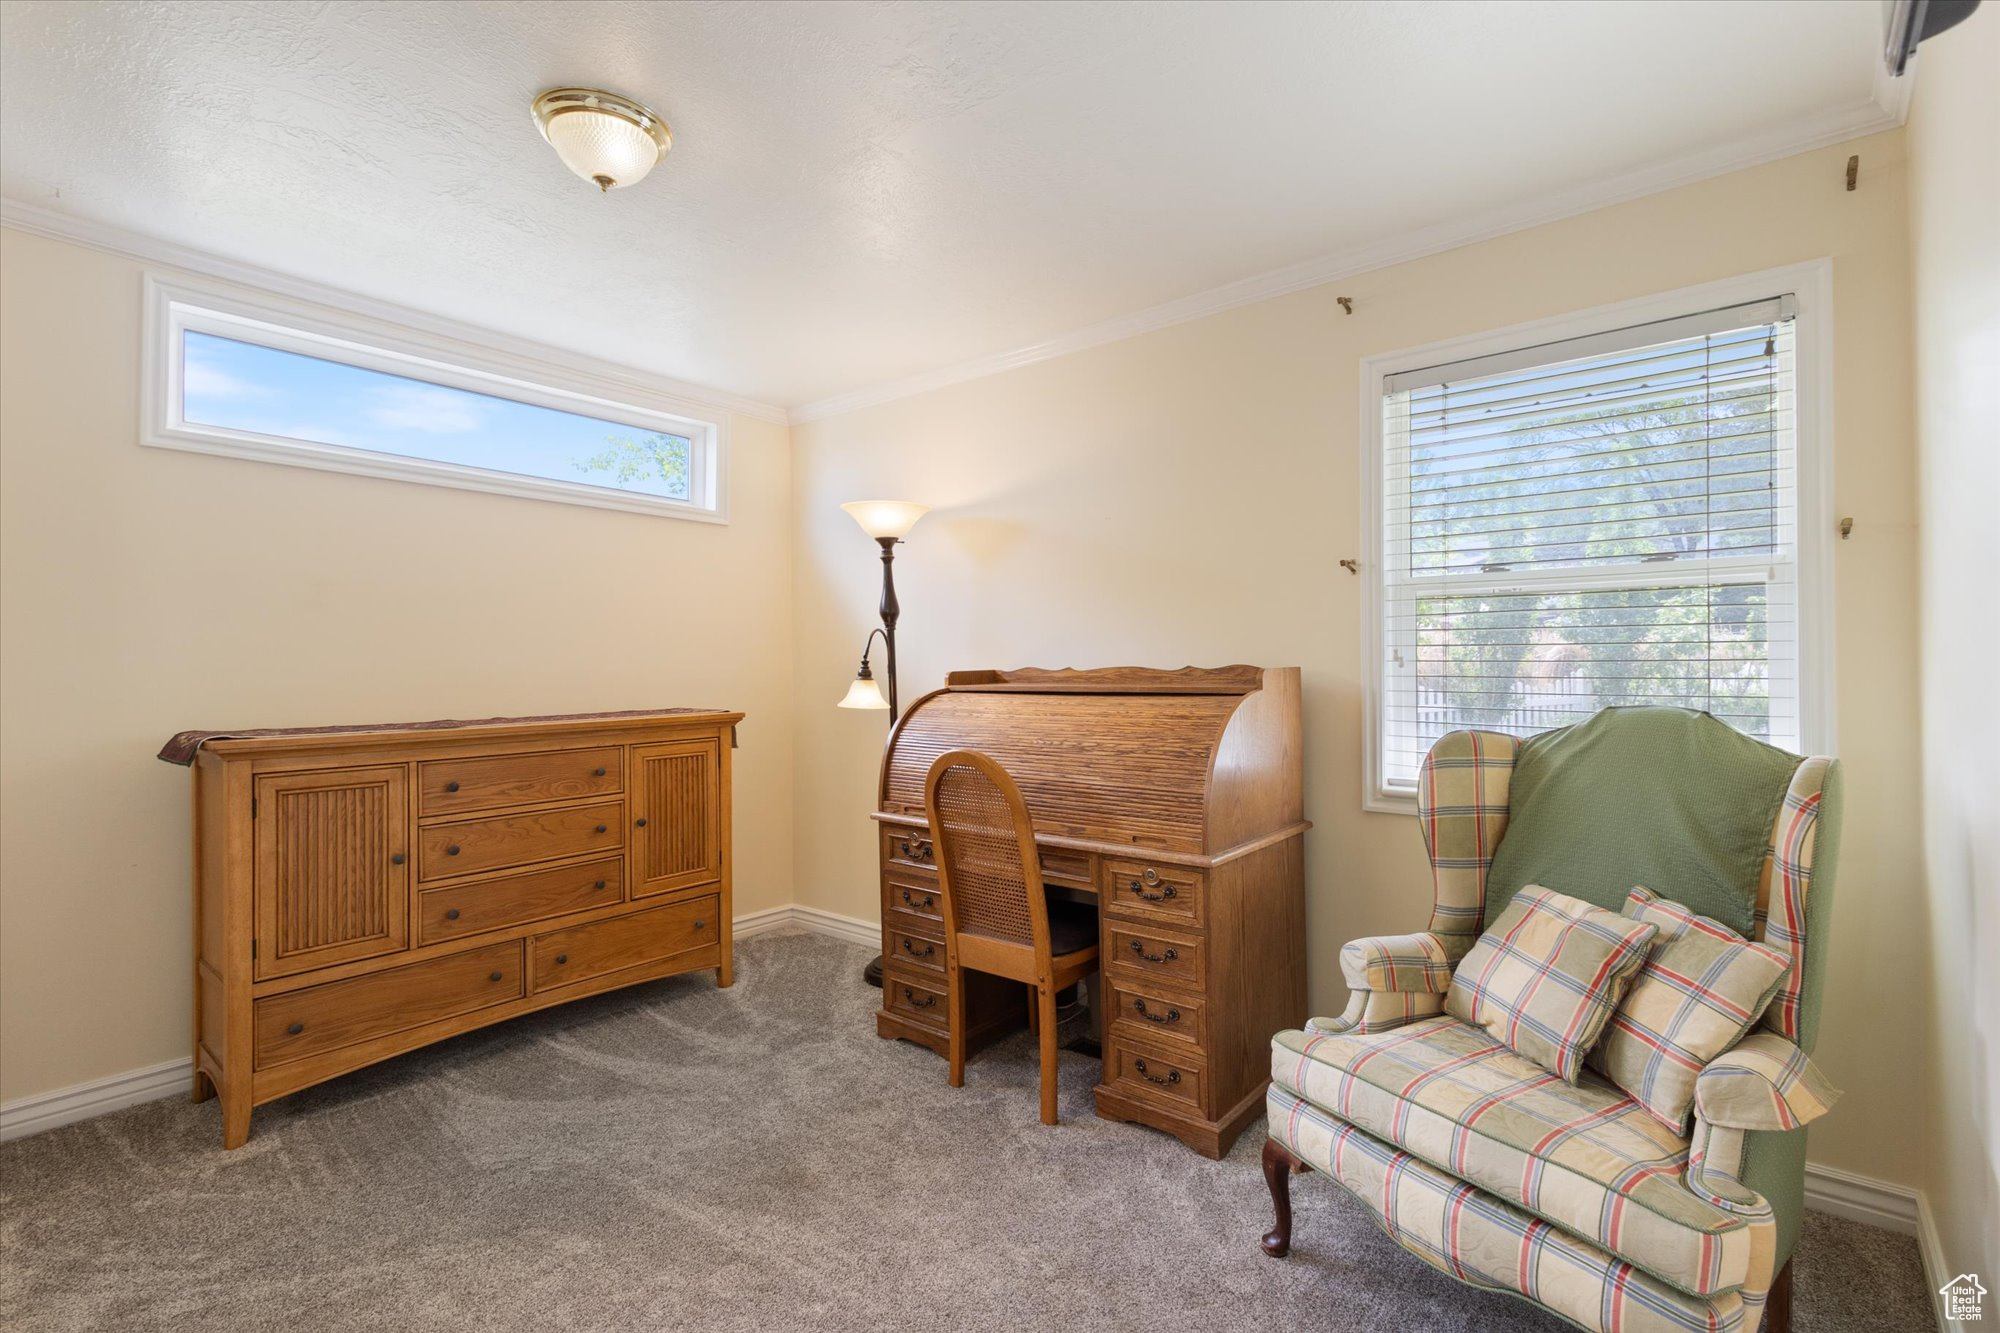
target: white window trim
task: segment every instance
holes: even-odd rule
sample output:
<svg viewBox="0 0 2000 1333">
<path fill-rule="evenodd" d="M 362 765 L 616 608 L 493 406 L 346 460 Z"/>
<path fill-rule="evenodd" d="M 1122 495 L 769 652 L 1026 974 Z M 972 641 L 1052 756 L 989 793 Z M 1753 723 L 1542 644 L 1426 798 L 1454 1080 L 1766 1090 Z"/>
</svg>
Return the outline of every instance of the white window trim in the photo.
<svg viewBox="0 0 2000 1333">
<path fill-rule="evenodd" d="M 1415 793 L 1386 787 L 1382 770 L 1383 659 L 1383 404 L 1385 381 L 1391 374 L 1674 318 L 1787 293 L 1797 297 L 1796 422 L 1799 533 L 1798 570 L 1800 720 L 1802 749 L 1814 755 L 1836 753 L 1832 553 L 1833 517 L 1833 427 L 1832 260 L 1824 258 L 1363 359 L 1360 368 L 1360 459 L 1363 548 L 1361 601 L 1365 712 L 1363 807 L 1368 811 L 1415 814 Z"/>
<path fill-rule="evenodd" d="M 424 332 L 411 327 L 274 293 L 147 272 L 145 276 L 140 441 L 142 445 L 380 478 L 713 523 L 728 522 L 728 424 L 726 416 L 637 384 L 610 366 L 599 372 Z M 690 439 L 690 501 L 186 422 L 183 412 L 181 337 L 189 329 L 486 395 L 667 432 Z"/>
</svg>

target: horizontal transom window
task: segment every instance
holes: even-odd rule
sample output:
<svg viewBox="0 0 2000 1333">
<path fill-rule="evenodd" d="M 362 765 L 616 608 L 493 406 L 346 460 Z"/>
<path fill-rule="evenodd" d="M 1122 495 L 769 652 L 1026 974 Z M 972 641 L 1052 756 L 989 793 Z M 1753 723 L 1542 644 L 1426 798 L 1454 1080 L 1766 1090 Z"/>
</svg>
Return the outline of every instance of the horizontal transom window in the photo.
<svg viewBox="0 0 2000 1333">
<path fill-rule="evenodd" d="M 469 349 L 464 352 L 340 327 L 308 314 L 250 306 L 226 294 L 196 292 L 156 283 L 149 289 L 154 376 L 148 404 L 147 443 L 338 471 L 598 506 L 718 520 L 723 516 L 723 434 L 720 424 L 579 376 L 538 375 Z"/>
<path fill-rule="evenodd" d="M 1803 738 L 1797 320 L 1793 296 L 1777 297 L 1387 374 L 1380 379 L 1378 524 L 1371 799 L 1408 798 L 1427 750 L 1444 733 L 1469 727 L 1524 735 L 1581 721 L 1605 706 L 1664 704 L 1696 708 L 1781 747 L 1800 749 Z"/>
</svg>

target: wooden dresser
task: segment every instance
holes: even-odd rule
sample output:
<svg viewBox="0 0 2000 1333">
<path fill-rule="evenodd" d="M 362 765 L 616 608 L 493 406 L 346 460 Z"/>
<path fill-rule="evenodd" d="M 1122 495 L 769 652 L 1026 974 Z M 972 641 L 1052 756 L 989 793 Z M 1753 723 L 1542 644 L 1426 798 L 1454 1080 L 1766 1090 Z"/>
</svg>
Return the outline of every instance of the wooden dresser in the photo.
<svg viewBox="0 0 2000 1333">
<path fill-rule="evenodd" d="M 247 1140 L 252 1107 L 410 1049 L 532 1010 L 671 974 L 713 967 L 722 986 L 731 984 L 730 765 L 737 712 L 683 711 L 175 739 L 194 763 L 194 1098 L 221 1094 L 226 1148 Z"/>
<path fill-rule="evenodd" d="M 988 753 L 1015 777 L 1031 809 L 1045 882 L 1098 897 L 1103 968 L 1095 993 L 1103 1018 L 1103 1069 L 1095 1095 L 1099 1116 L 1141 1123 L 1172 1133 L 1204 1155 L 1218 1158 L 1262 1111 L 1271 1033 L 1304 1022 L 1306 999 L 1300 679 L 1298 669 L 1234 668 L 964 671 L 910 707 L 890 736 L 882 772 L 879 809 L 884 975 L 877 1032 L 946 1051 L 948 1037 L 939 888 L 923 803 L 923 779 L 937 755 L 960 747 Z M 968 1047 L 974 1048 L 1025 1023 L 1025 1000 L 1018 984 L 967 973 Z"/>
</svg>

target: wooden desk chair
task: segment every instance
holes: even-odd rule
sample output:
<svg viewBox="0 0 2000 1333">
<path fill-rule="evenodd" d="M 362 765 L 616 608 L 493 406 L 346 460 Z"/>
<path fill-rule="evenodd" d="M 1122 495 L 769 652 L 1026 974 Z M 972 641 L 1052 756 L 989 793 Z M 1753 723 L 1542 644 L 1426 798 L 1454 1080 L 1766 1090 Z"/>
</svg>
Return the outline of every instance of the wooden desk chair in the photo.
<svg viewBox="0 0 2000 1333">
<path fill-rule="evenodd" d="M 1027 808 L 1017 785 L 996 760 L 976 751 L 958 750 L 942 754 L 928 770 L 924 790 L 940 881 L 945 933 L 949 1022 L 950 1087 L 963 1086 L 966 1032 L 964 969 L 969 969 L 1025 983 L 1033 988 L 1029 1024 L 1039 1039 L 1041 1068 L 1041 1121 L 1058 1124 L 1056 992 L 1097 970 L 1099 950 L 1096 912 L 1077 904 L 1049 902 Z"/>
</svg>

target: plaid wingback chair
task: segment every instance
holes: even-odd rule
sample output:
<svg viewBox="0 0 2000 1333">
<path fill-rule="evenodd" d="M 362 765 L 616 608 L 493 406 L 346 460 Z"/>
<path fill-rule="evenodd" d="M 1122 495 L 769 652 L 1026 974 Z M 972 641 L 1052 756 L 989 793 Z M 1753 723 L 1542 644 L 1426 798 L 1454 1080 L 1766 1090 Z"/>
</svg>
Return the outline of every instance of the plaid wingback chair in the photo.
<svg viewBox="0 0 2000 1333">
<path fill-rule="evenodd" d="M 1419 777 L 1419 818 L 1434 874 L 1435 898 L 1427 931 L 1348 942 L 1339 955 L 1351 998 L 1343 1015 L 1275 1035 L 1264 1165 L 1279 1220 L 1263 1247 L 1278 1258 L 1290 1249 L 1290 1175 L 1317 1169 L 1352 1191 L 1399 1244 L 1454 1279 L 1527 1297 L 1586 1330 L 1748 1332 L 1789 1328 L 1790 1266 L 1803 1215 L 1805 1125 L 1837 1097 L 1807 1058 L 1816 1034 L 1840 819 L 1840 766 L 1829 758 L 1800 758 L 1751 739 L 1706 714 L 1663 708 L 1607 709 L 1583 724 L 1525 739 L 1477 730 L 1449 733 L 1430 750 Z M 1673 1131 L 1592 1070 L 1571 1086 L 1444 1011 L 1452 969 L 1519 889 L 1532 882 L 1618 912 L 1640 884 L 1792 957 L 1793 965 L 1758 1025 L 1697 1075 L 1691 1131 Z"/>
</svg>

